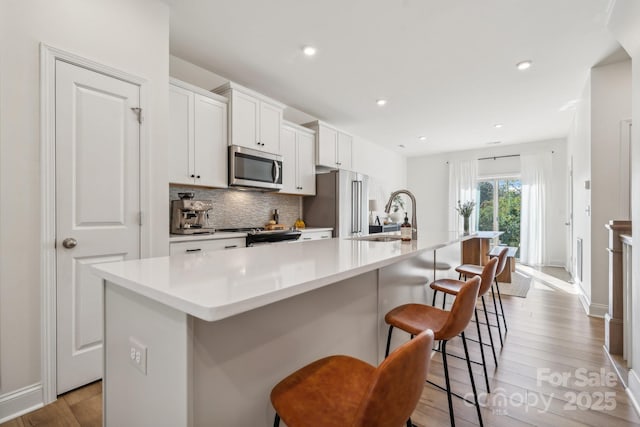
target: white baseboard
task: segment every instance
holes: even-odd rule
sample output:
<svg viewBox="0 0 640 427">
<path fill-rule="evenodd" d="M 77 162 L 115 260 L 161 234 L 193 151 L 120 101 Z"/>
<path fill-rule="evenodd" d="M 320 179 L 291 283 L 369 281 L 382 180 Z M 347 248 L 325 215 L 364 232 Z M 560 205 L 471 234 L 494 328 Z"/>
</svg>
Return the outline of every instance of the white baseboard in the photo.
<svg viewBox="0 0 640 427">
<path fill-rule="evenodd" d="M 581 286 L 578 286 L 579 291 L 580 291 L 579 295 L 579 299 L 581 303 L 586 314 L 588 315 L 590 311 L 590 302 L 589 298 L 585 295 L 584 291 Z"/>
<path fill-rule="evenodd" d="M 24 414 L 30 412 L 43 406 L 43 400 L 42 396 L 43 388 L 41 383 L 37 383 L 0 396 L 0 424 Z"/>
<path fill-rule="evenodd" d="M 640 415 L 640 379 L 636 373 L 632 368 L 629 372 L 628 388 L 626 388 L 626 392 L 633 407 L 638 415 Z"/>
<path fill-rule="evenodd" d="M 603 318 L 606 313 L 607 315 L 608 311 L 608 305 L 592 303 L 589 307 L 589 313 L 588 311 L 589 316 Z"/>
<path fill-rule="evenodd" d="M 585 312 L 589 316 L 594 317 L 603 318 L 606 313 L 608 313 L 608 305 L 603 304 L 591 303 L 590 299 L 586 295 L 581 285 L 578 286 L 579 294 L 579 298 Z"/>
</svg>

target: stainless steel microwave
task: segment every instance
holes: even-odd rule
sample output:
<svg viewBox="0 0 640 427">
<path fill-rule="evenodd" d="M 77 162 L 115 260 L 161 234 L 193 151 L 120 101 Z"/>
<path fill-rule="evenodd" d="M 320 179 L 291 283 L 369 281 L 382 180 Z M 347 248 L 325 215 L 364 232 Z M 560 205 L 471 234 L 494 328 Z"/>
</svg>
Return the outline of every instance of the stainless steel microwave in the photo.
<svg viewBox="0 0 640 427">
<path fill-rule="evenodd" d="M 282 169 L 283 165 L 282 156 L 234 145 L 229 146 L 229 185 L 231 186 L 256 188 L 277 191 L 282 188 Z"/>
</svg>

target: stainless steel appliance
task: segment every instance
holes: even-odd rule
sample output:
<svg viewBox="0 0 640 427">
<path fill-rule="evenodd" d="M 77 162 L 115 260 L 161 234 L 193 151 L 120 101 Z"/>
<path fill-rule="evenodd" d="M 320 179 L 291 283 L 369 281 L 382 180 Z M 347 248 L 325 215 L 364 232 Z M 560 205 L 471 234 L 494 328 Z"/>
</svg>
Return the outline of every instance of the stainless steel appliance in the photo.
<svg viewBox="0 0 640 427">
<path fill-rule="evenodd" d="M 316 175 L 316 196 L 303 197 L 303 217 L 307 227 L 333 227 L 333 237 L 343 237 L 368 234 L 368 187 L 369 181 L 367 176 L 359 173 L 343 170 L 337 170 L 327 173 Z"/>
<path fill-rule="evenodd" d="M 275 154 L 266 153 L 261 151 L 233 145 L 229 147 L 229 185 L 237 187 L 246 187 L 255 188 L 272 191 L 279 191 L 282 187 L 282 169 L 283 165 L 282 156 Z"/>
<path fill-rule="evenodd" d="M 235 228 L 219 229 L 216 231 L 227 232 L 247 232 L 246 243 L 247 247 L 255 246 L 260 244 L 273 243 L 298 240 L 302 233 L 298 230 L 274 230 L 268 231 L 261 227 L 254 228 Z"/>
<path fill-rule="evenodd" d="M 213 208 L 213 202 L 210 200 L 193 200 L 193 193 L 180 193 L 181 200 L 171 200 L 171 223 L 170 232 L 173 234 L 212 234 L 215 230 L 208 225 L 209 213 Z"/>
</svg>

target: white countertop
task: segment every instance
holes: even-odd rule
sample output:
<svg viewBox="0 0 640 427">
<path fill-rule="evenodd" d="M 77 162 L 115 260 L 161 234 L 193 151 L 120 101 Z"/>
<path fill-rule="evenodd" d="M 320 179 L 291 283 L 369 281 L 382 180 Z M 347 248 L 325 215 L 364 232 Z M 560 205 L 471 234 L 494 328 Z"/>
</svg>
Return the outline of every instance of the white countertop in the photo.
<svg viewBox="0 0 640 427">
<path fill-rule="evenodd" d="M 417 241 L 405 242 L 396 241 L 388 242 L 360 241 L 346 238 L 336 238 L 310 241 L 303 244 L 264 245 L 230 251 L 220 251 L 97 264 L 93 266 L 93 271 L 103 279 L 180 311 L 207 321 L 215 321 L 297 295 L 406 259 L 424 251 L 434 250 L 475 236 L 460 236 L 449 233 L 434 233 Z"/>
<path fill-rule="evenodd" d="M 170 234 L 169 241 L 170 243 L 179 242 L 193 241 L 208 240 L 225 239 L 234 238 L 242 238 L 247 236 L 247 233 L 239 232 L 216 232 L 211 234 L 198 234 L 186 235 Z M 332 231 L 332 228 L 307 228 L 298 230 L 303 233 L 316 232 L 328 231 Z"/>
<path fill-rule="evenodd" d="M 205 240 L 228 239 L 231 238 L 242 238 L 247 236 L 247 233 L 237 232 L 216 232 L 211 234 L 203 234 L 183 235 L 171 234 L 169 238 L 169 243 L 176 242 L 194 241 Z"/>
</svg>

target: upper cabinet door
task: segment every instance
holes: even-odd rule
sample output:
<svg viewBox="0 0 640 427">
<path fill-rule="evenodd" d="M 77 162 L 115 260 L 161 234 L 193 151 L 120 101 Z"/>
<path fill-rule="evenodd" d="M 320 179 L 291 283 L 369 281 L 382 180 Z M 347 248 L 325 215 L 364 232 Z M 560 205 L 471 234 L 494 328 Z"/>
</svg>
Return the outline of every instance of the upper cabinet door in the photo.
<svg viewBox="0 0 640 427">
<path fill-rule="evenodd" d="M 228 182 L 227 165 L 227 104 L 195 93 L 194 145 L 195 149 L 194 161 L 196 178 L 195 183 L 199 185 L 214 187 L 226 187 Z"/>
<path fill-rule="evenodd" d="M 338 132 L 337 130 L 320 124 L 317 131 L 317 164 L 320 165 L 335 168 L 339 166 L 337 163 L 337 154 Z"/>
<path fill-rule="evenodd" d="M 170 111 L 169 124 L 169 181 L 173 183 L 186 184 L 194 184 L 194 167 L 193 160 L 194 138 L 193 103 L 194 97 L 194 93 L 185 89 L 176 86 L 170 85 L 169 100 Z"/>
<path fill-rule="evenodd" d="M 338 168 L 343 169 L 352 170 L 352 152 L 353 138 L 352 136 L 342 132 L 338 132 L 337 154 L 337 158 Z"/>
<path fill-rule="evenodd" d="M 254 149 L 261 149 L 259 138 L 259 125 L 260 101 L 253 97 L 238 91 L 233 91 L 231 105 L 231 144 Z"/>
<path fill-rule="evenodd" d="M 280 152 L 280 144 L 282 121 L 282 109 L 262 101 L 260 103 L 260 113 L 259 117 L 260 121 L 259 134 L 259 148 L 263 151 L 276 154 Z"/>
<path fill-rule="evenodd" d="M 213 90 L 214 93 L 227 97 L 230 101 L 229 107 L 230 121 L 230 133 L 229 144 L 241 146 L 275 154 L 280 154 L 280 134 L 283 123 L 283 112 L 285 105 L 252 90 L 232 82 L 229 82 Z"/>
<path fill-rule="evenodd" d="M 306 195 L 316 195 L 315 164 L 315 152 L 314 148 L 315 144 L 315 136 L 312 134 L 304 132 L 299 132 L 297 135 L 297 156 L 299 193 Z"/>
<path fill-rule="evenodd" d="M 280 146 L 283 159 L 283 187 L 281 190 L 282 193 L 292 193 L 294 194 L 298 192 L 297 167 L 296 140 L 296 133 L 294 129 L 283 126 L 281 134 L 281 142 Z"/>
<path fill-rule="evenodd" d="M 227 107 L 226 100 L 219 96 L 177 80 L 173 79 L 170 85 L 169 160 L 169 182 L 176 184 L 200 185 L 211 187 L 227 187 L 228 182 L 227 171 Z"/>
</svg>

